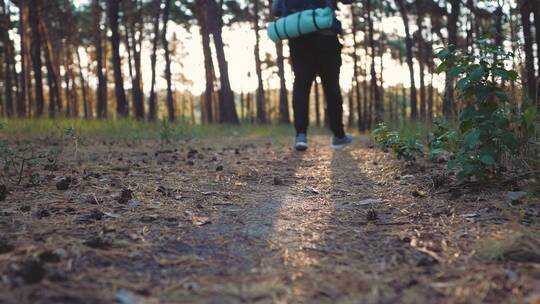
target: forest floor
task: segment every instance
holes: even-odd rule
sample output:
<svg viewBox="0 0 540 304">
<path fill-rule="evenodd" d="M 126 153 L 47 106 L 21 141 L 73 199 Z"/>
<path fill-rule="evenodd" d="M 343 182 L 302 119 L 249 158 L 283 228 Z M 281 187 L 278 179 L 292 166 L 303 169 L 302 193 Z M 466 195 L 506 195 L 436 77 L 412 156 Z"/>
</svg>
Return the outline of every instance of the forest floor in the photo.
<svg viewBox="0 0 540 304">
<path fill-rule="evenodd" d="M 391 154 L 369 147 L 367 136 L 341 151 L 333 151 L 328 147 L 329 136 L 313 136 L 309 150 L 303 154 L 292 150 L 290 137 L 262 137 L 252 136 L 182 140 L 166 143 L 156 140 L 112 140 L 89 136 L 65 149 L 56 168 L 33 167 L 42 179 L 32 185 L 25 176 L 20 186 L 10 185 L 5 201 L 0 201 L 0 303 L 284 303 L 540 303 L 540 254 L 536 237 L 540 235 L 540 200 L 530 197 L 511 204 L 506 199 L 508 191 L 520 188 L 519 180 L 500 186 L 490 183 L 460 184 L 445 172 L 445 165 L 420 160 L 414 163 L 399 162 Z M 33 144 L 43 147 L 59 144 L 48 138 L 36 138 Z"/>
</svg>

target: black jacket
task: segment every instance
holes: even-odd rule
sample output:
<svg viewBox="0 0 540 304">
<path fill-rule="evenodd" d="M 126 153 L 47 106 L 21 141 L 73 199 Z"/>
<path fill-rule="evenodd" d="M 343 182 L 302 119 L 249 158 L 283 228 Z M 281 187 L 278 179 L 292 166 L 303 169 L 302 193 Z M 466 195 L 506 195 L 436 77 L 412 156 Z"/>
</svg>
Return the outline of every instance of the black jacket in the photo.
<svg viewBox="0 0 540 304">
<path fill-rule="evenodd" d="M 286 0 L 273 0 L 272 3 L 272 14 L 275 16 L 281 16 L 282 14 L 281 10 L 282 8 L 283 1 L 288 1 Z M 346 4 L 351 4 L 356 0 L 306 0 L 304 1 L 311 2 L 316 2 L 331 3 L 332 7 L 337 10 L 337 2 L 340 2 Z"/>
</svg>

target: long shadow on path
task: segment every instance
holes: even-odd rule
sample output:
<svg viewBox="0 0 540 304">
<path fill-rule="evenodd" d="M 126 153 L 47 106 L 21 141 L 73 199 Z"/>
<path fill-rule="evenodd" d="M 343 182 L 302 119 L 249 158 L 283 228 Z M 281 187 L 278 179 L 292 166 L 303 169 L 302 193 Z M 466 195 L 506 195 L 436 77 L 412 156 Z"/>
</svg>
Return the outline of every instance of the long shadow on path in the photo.
<svg viewBox="0 0 540 304">
<path fill-rule="evenodd" d="M 306 272 L 304 279 L 306 294 L 297 302 L 312 303 L 419 303 L 437 302 L 441 300 L 427 287 L 419 282 L 417 277 L 425 270 L 419 268 L 417 273 L 406 273 L 403 266 L 409 263 L 415 263 L 414 254 L 408 243 L 401 240 L 400 233 L 404 228 L 400 225 L 391 225 L 395 220 L 395 210 L 384 203 L 356 204 L 369 198 L 377 199 L 390 190 L 385 186 L 380 186 L 370 178 L 374 173 L 367 174 L 366 169 L 372 161 L 366 153 L 367 149 L 338 151 L 333 153 L 330 167 L 331 171 L 330 176 L 329 204 L 326 217 L 326 225 L 319 243 L 316 248 L 318 262 Z"/>
</svg>

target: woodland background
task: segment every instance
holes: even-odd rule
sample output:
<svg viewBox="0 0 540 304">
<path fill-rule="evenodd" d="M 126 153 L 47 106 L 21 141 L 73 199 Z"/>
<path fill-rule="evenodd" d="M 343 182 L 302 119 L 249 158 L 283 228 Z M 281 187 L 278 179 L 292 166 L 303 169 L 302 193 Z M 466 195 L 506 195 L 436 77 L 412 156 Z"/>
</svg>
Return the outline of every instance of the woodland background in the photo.
<svg viewBox="0 0 540 304">
<path fill-rule="evenodd" d="M 276 122 L 287 123 L 291 120 L 291 92 L 287 88 L 292 76 L 287 72 L 288 58 L 287 42 L 275 44 L 270 49 L 261 47 L 268 40 L 264 27 L 271 18 L 270 9 L 271 1 L 189 0 L 96 0 L 80 1 L 0 0 L 0 112 L 3 117 L 33 118 L 48 117 L 75 117 L 87 119 L 128 118 L 153 121 L 163 118 L 195 124 L 202 123 Z M 365 131 L 383 120 L 401 123 L 411 120 L 430 121 L 436 116 L 453 117 L 462 107 L 454 89 L 455 79 L 451 73 L 435 76 L 438 60 L 435 55 L 444 45 L 476 53 L 474 41 L 482 38 L 515 54 L 511 68 L 520 72 L 520 81 L 504 83 L 504 88 L 509 91 L 513 102 L 535 101 L 540 87 L 540 2 L 532 0 L 505 0 L 489 1 L 467 0 L 360 0 L 350 6 L 340 5 L 340 16 L 345 25 L 343 54 L 345 65 L 352 67 L 352 78 L 343 91 L 347 125 Z M 250 42 L 225 40 L 223 34 L 226 29 L 248 28 L 254 39 L 252 58 L 245 58 L 246 64 L 254 65 L 256 74 L 244 76 L 256 78 L 255 90 L 237 91 L 232 90 L 231 75 L 238 71 L 228 60 L 226 50 L 232 44 Z M 194 79 L 190 70 L 183 68 L 186 52 L 202 52 L 204 57 L 204 79 Z M 324 96 L 316 80 L 312 96 L 314 122 L 318 125 L 324 124 Z M 402 83 L 390 84 L 385 81 L 384 69 L 404 67 L 409 72 L 399 76 Z M 198 49 L 185 49 L 182 43 L 183 33 L 196 33 L 200 39 Z M 146 47 L 150 55 L 150 84 L 143 83 L 144 53 Z M 201 93 L 191 89 L 194 82 L 205 83 Z M 391 20 L 400 22 L 400 30 L 388 30 Z"/>
</svg>

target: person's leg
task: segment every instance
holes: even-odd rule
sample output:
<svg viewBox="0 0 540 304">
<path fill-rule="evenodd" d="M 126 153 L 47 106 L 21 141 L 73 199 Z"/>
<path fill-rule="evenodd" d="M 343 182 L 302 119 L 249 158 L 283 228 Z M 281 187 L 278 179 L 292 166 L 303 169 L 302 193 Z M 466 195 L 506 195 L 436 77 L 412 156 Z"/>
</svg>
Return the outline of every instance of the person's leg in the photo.
<svg viewBox="0 0 540 304">
<path fill-rule="evenodd" d="M 289 42 L 290 53 L 293 72 L 295 77 L 293 87 L 293 101 L 294 123 L 297 134 L 306 134 L 309 122 L 309 97 L 312 84 L 316 74 L 316 58 L 313 53 L 314 40 L 312 36 L 305 36 L 300 38 L 292 39 Z"/>
<path fill-rule="evenodd" d="M 327 103 L 327 113 L 331 129 L 335 137 L 341 138 L 345 136 L 343 121 L 343 101 L 339 82 L 340 68 L 342 63 L 341 58 L 341 52 L 342 46 L 336 36 L 332 36 L 318 35 L 317 52 L 317 72 L 319 73 L 323 87 Z"/>
</svg>

